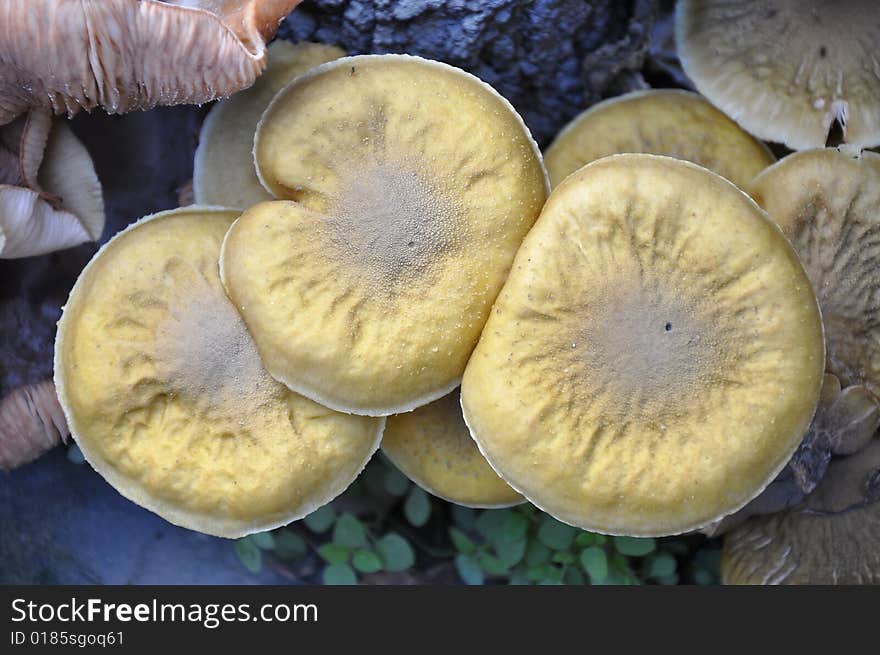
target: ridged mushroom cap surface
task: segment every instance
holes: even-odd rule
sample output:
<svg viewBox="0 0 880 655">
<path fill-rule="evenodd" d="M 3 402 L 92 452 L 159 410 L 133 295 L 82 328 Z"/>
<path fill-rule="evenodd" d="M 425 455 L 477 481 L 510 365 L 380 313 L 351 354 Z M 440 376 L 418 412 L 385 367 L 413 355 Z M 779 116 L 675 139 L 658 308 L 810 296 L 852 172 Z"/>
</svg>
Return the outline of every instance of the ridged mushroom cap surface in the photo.
<svg viewBox="0 0 880 655">
<path fill-rule="evenodd" d="M 271 373 L 294 390 L 337 410 L 370 415 L 385 415 L 407 411 L 450 393 L 456 386 L 521 241 L 534 222 L 547 195 L 547 182 L 539 151 L 518 114 L 491 87 L 463 71 L 441 63 L 403 55 L 372 55 L 339 59 L 298 78 L 273 100 L 263 117 L 254 144 L 259 177 L 270 192 L 285 200 L 258 204 L 241 214 L 226 239 L 220 264 L 225 286 L 244 318 Z"/>
<path fill-rule="evenodd" d="M 742 507 L 773 480 L 798 446 L 817 405 L 822 382 L 824 357 L 822 327 L 818 307 L 804 270 L 780 231 L 748 196 L 722 177 L 686 161 L 643 154 L 609 156 L 584 167 L 557 186 L 519 252 L 466 370 L 461 388 L 464 417 L 483 454 L 504 479 L 533 503 L 564 522 L 593 531 L 637 536 L 666 535 L 694 530 Z"/>
<path fill-rule="evenodd" d="M 276 93 L 292 80 L 315 66 L 344 56 L 346 52 L 334 46 L 315 43 L 292 43 L 278 39 L 268 46 L 267 68 L 252 87 L 218 103 L 211 110 L 205 120 L 199 136 L 199 144 L 194 161 L 193 190 L 196 203 L 215 205 L 245 209 L 261 201 L 273 199 L 257 179 L 253 158 L 254 136 L 260 117 Z"/>
<path fill-rule="evenodd" d="M 179 525 L 219 536 L 234 537 L 279 526 L 304 516 L 342 492 L 354 480 L 378 446 L 385 421 L 336 413 L 288 390 L 268 375 L 240 316 L 224 294 L 217 268 L 222 239 L 238 212 L 189 207 L 159 214 L 138 222 L 112 239 L 85 268 L 73 289 L 59 325 L 55 355 L 55 382 L 71 431 L 87 460 L 123 495 Z"/>
<path fill-rule="evenodd" d="M 725 584 L 880 584 L 880 445 L 880 439 L 875 438 L 862 452 L 831 462 L 825 477 L 816 490 L 803 504 L 781 513 L 751 519 L 724 537 L 721 566 L 722 580 Z"/>
<path fill-rule="evenodd" d="M 605 156 L 621 153 L 640 153 L 670 156 L 699 164 L 723 176 L 743 189 L 759 172 L 776 160 L 766 146 L 758 141 L 698 94 L 680 90 L 649 90 L 634 92 L 607 100 L 591 107 L 577 117 L 563 129 L 545 153 L 545 162 L 553 187 L 557 186 L 566 176 L 588 163 Z"/>
<path fill-rule="evenodd" d="M 479 451 L 462 417 L 459 390 L 409 413 L 388 417 L 381 450 L 406 476 L 431 494 L 460 505 L 484 508 L 505 507 L 521 503 L 524 499 L 498 476 Z"/>
<path fill-rule="evenodd" d="M 838 377 L 843 386 L 863 385 L 875 394 L 880 393 L 880 155 L 866 151 L 855 157 L 831 148 L 792 154 L 766 170 L 748 187 L 751 194 L 781 228 L 799 255 L 818 297 L 824 319 L 827 347 L 827 369 Z"/>
<path fill-rule="evenodd" d="M 880 56 L 876 45 L 880 42 L 880 7 L 875 0 L 742 0 L 679 0 L 676 10 L 677 51 L 685 71 L 700 92 L 754 136 L 799 150 L 825 146 L 834 121 L 840 124 L 845 142 L 864 148 L 880 144 Z"/>
</svg>

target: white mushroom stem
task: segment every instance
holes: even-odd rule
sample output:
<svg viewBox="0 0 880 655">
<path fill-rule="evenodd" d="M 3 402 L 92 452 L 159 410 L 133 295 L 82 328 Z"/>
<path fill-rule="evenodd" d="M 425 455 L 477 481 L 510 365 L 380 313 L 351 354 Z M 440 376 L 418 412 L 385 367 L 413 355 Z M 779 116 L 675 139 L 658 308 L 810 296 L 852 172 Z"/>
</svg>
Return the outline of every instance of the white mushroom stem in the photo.
<svg viewBox="0 0 880 655">
<path fill-rule="evenodd" d="M 39 383 L 18 388 L 0 400 L 0 470 L 10 470 L 34 460 L 48 450 L 67 440 L 68 430 L 66 421 L 55 392 L 54 384 L 47 380 Z"/>
</svg>

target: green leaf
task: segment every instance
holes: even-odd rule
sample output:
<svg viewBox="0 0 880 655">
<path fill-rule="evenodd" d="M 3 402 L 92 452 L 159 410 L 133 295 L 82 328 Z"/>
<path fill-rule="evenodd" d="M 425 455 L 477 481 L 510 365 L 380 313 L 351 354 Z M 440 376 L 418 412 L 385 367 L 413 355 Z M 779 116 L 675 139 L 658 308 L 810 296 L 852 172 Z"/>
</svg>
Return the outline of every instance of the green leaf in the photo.
<svg viewBox="0 0 880 655">
<path fill-rule="evenodd" d="M 654 578 L 665 578 L 675 574 L 677 566 L 677 561 L 670 553 L 661 552 L 654 555 L 649 559 L 649 563 L 647 569 L 647 576 Z"/>
<path fill-rule="evenodd" d="M 529 525 L 529 521 L 527 517 L 520 513 L 512 512 L 506 518 L 503 528 L 503 536 L 506 541 L 513 542 L 521 540 L 526 536 Z"/>
<path fill-rule="evenodd" d="M 547 578 L 552 567 L 548 565 L 531 566 L 527 568 L 525 574 L 528 579 L 533 582 L 539 582 Z"/>
<path fill-rule="evenodd" d="M 382 560 L 385 570 L 393 572 L 403 571 L 414 565 L 415 557 L 413 550 L 408 541 L 396 533 L 388 533 L 376 542 L 376 548 Z"/>
<path fill-rule="evenodd" d="M 275 542 L 274 538 L 271 532 L 261 532 L 259 533 L 255 533 L 249 536 L 261 550 L 271 550 L 274 548 Z"/>
<path fill-rule="evenodd" d="M 565 564 L 570 564 L 575 561 L 575 557 L 572 553 L 565 551 L 559 551 L 554 554 L 552 560 L 554 563 Z"/>
<path fill-rule="evenodd" d="M 646 555 L 654 551 L 656 547 L 656 541 L 652 538 L 640 538 L 616 536 L 613 538 L 614 546 L 618 553 L 628 556 L 637 557 Z"/>
<path fill-rule="evenodd" d="M 557 585 L 562 584 L 563 572 L 561 568 L 551 566 L 547 566 L 545 569 L 545 575 L 544 579 L 540 580 L 539 584 L 544 585 Z"/>
<path fill-rule="evenodd" d="M 382 567 L 382 562 L 378 555 L 370 550 L 360 549 L 354 553 L 352 562 L 355 569 L 362 573 L 372 573 L 380 571 Z"/>
<path fill-rule="evenodd" d="M 712 584 L 715 582 L 714 577 L 711 572 L 705 569 L 696 569 L 693 575 L 695 584 L 703 586 Z"/>
<path fill-rule="evenodd" d="M 510 576 L 508 580 L 508 585 L 515 586 L 525 585 L 529 585 L 530 581 L 527 576 L 523 573 L 519 572 L 513 572 Z"/>
<path fill-rule="evenodd" d="M 452 505 L 451 510 L 453 521 L 461 530 L 471 530 L 475 528 L 476 512 L 471 508 L 458 505 Z"/>
<path fill-rule="evenodd" d="M 303 519 L 307 527 L 312 531 L 320 534 L 325 532 L 331 528 L 336 520 L 336 513 L 332 505 L 327 504 L 314 511 Z"/>
<path fill-rule="evenodd" d="M 405 517 L 409 523 L 415 527 L 420 527 L 425 525 L 428 521 L 430 517 L 431 509 L 430 501 L 425 491 L 416 485 L 413 485 L 408 494 L 403 508 Z"/>
<path fill-rule="evenodd" d="M 508 567 L 512 567 L 519 563 L 523 558 L 526 550 L 526 539 L 524 537 L 514 541 L 503 541 L 495 546 L 495 551 L 497 555 L 504 563 Z"/>
<path fill-rule="evenodd" d="M 455 558 L 455 566 L 458 573 L 464 583 L 468 585 L 482 585 L 484 582 L 484 575 L 481 566 L 473 557 L 463 554 L 458 554 Z"/>
<path fill-rule="evenodd" d="M 289 561 L 295 561 L 300 559 L 307 553 L 308 549 L 306 542 L 301 536 L 292 530 L 284 529 L 275 534 L 275 553 L 279 558 Z"/>
<path fill-rule="evenodd" d="M 540 566 L 548 561 L 551 557 L 552 551 L 536 539 L 532 538 L 527 543 L 525 555 L 526 564 L 530 567 Z"/>
<path fill-rule="evenodd" d="M 547 515 L 543 520 L 538 531 L 538 537 L 542 543 L 552 550 L 567 550 L 572 544 L 578 529 L 571 526 L 564 524 Z"/>
<path fill-rule="evenodd" d="M 386 492 L 393 496 L 402 496 L 407 493 L 411 485 L 410 480 L 395 468 L 389 468 L 386 473 L 384 479 L 384 488 Z"/>
<path fill-rule="evenodd" d="M 599 584 L 605 580 L 608 575 L 608 563 L 606 554 L 604 550 L 598 547 L 592 546 L 583 550 L 580 555 L 580 561 L 583 568 L 589 576 L 592 584 Z"/>
<path fill-rule="evenodd" d="M 677 585 L 679 581 L 679 576 L 677 573 L 673 573 L 672 575 L 660 578 L 657 578 L 657 582 L 662 585 L 671 586 Z"/>
<path fill-rule="evenodd" d="M 538 510 L 529 502 L 518 504 L 514 509 L 515 512 L 522 514 L 527 517 L 533 516 Z"/>
<path fill-rule="evenodd" d="M 67 459 L 72 463 L 77 464 L 81 464 L 85 462 L 85 458 L 82 452 L 76 443 L 71 441 L 70 445 L 67 450 Z"/>
<path fill-rule="evenodd" d="M 502 576 L 507 574 L 509 568 L 500 558 L 485 552 L 481 552 L 477 557 L 479 564 L 486 573 L 492 576 Z"/>
<path fill-rule="evenodd" d="M 350 554 L 350 549 L 344 546 L 334 543 L 325 543 L 317 549 L 319 555 L 327 562 L 332 565 L 337 564 L 342 564 L 347 562 Z"/>
<path fill-rule="evenodd" d="M 367 545 L 367 540 L 366 531 L 362 523 L 353 515 L 349 513 L 343 513 L 336 521 L 332 536 L 333 543 L 352 549 L 357 548 L 361 548 Z"/>
<path fill-rule="evenodd" d="M 575 539 L 575 545 L 580 548 L 584 548 L 590 546 L 596 545 L 597 543 L 596 537 L 598 536 L 593 533 L 584 531 L 580 531 L 577 535 Z"/>
<path fill-rule="evenodd" d="M 491 544 L 496 544 L 501 542 L 504 538 L 504 527 L 509 516 L 512 512 L 506 510 L 487 510 L 483 511 L 477 520 L 475 526 L 477 531 Z"/>
<path fill-rule="evenodd" d="M 252 573 L 257 573 L 261 570 L 262 556 L 260 549 L 252 539 L 246 537 L 241 539 L 236 540 L 234 544 L 235 551 L 239 559 L 245 567 Z"/>
<path fill-rule="evenodd" d="M 454 527 L 450 527 L 449 530 L 450 537 L 457 551 L 464 554 L 472 554 L 476 549 L 476 544 L 460 530 Z"/>
<path fill-rule="evenodd" d="M 322 578 L 325 585 L 353 585 L 357 584 L 357 578 L 355 573 L 349 565 L 341 563 L 339 564 L 333 564 L 325 568 L 323 572 Z"/>
<path fill-rule="evenodd" d="M 567 567 L 564 572 L 563 577 L 563 582 L 568 585 L 583 585 L 587 583 L 584 576 L 578 568 L 572 567 Z"/>
</svg>

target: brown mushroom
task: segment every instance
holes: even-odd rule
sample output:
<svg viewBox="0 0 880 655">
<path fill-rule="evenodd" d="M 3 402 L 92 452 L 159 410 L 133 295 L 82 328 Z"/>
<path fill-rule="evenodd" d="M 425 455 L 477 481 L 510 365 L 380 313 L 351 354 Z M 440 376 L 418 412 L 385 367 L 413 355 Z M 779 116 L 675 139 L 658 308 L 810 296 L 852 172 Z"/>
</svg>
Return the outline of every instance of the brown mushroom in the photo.
<svg viewBox="0 0 880 655">
<path fill-rule="evenodd" d="M 273 36 L 280 21 L 302 0 L 104 0 L 95 3 L 76 0 L 7 0 L 0 4 L 0 22 L 4 27 L 4 38 L 0 53 L 0 125 L 6 124 L 32 107 L 48 108 L 57 113 L 73 114 L 82 109 L 90 110 L 99 106 L 113 114 L 162 105 L 200 103 L 236 92 L 251 85 L 261 72 L 265 62 L 265 42 Z"/>
<path fill-rule="evenodd" d="M 722 553 L 722 582 L 729 584 L 880 584 L 880 492 L 880 439 L 876 438 L 859 454 L 833 461 L 817 490 L 798 506 L 782 513 L 752 519 L 726 536 Z"/>
<path fill-rule="evenodd" d="M 64 415 L 57 398 L 54 385 L 49 379 L 36 384 L 20 387 L 0 400 L 0 470 L 11 470 L 35 459 L 43 453 L 62 442 L 66 442 L 69 433 Z"/>
<path fill-rule="evenodd" d="M 880 424 L 880 400 L 863 386 L 852 386 L 842 389 L 839 379 L 833 374 L 825 373 L 819 406 L 811 424 L 799 447 L 779 476 L 757 497 L 740 510 L 724 518 L 701 531 L 710 536 L 718 536 L 740 525 L 752 516 L 777 513 L 800 503 L 813 491 L 823 478 L 833 455 L 851 455 L 862 450 L 870 441 Z"/>
</svg>

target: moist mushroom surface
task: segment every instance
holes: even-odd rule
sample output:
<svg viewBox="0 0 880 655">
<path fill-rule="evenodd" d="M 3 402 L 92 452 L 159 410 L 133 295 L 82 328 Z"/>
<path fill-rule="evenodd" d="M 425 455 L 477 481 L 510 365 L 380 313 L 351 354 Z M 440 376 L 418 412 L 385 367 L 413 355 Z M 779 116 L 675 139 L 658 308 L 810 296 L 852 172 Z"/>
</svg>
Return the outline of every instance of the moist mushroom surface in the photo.
<svg viewBox="0 0 880 655">
<path fill-rule="evenodd" d="M 727 584 L 880 584 L 880 451 L 880 439 L 875 438 L 861 453 L 832 461 L 826 475 L 815 492 L 800 505 L 782 513 L 753 518 L 726 536 L 722 553 L 722 581 Z"/>
<path fill-rule="evenodd" d="M 268 375 L 243 322 L 223 291 L 217 268 L 222 239 L 238 212 L 190 208 L 162 213 L 136 223 L 112 239 L 86 267 L 74 287 L 59 325 L 55 354 L 55 383 L 72 433 L 88 461 L 122 494 L 176 524 L 220 536 L 233 537 L 275 527 L 306 515 L 344 490 L 378 447 L 385 420 L 339 414 L 291 392 Z"/>
<path fill-rule="evenodd" d="M 741 0 L 679 0 L 677 7 L 677 48 L 683 67 L 702 94 L 756 137 L 781 143 L 797 150 L 824 146 L 834 121 L 840 124 L 845 142 L 864 148 L 880 144 L 880 60 L 876 44 L 880 43 L 880 13 L 876 0 Z"/>
<path fill-rule="evenodd" d="M 221 267 L 225 287 L 241 312 L 271 373 L 294 390 L 337 410 L 374 415 L 401 413 L 436 399 L 454 390 L 520 242 L 535 220 L 546 197 L 547 183 L 540 155 L 521 119 L 504 99 L 479 79 L 445 64 L 402 55 L 346 57 L 324 65 L 297 79 L 273 100 L 258 128 L 254 149 L 258 173 L 267 190 L 286 201 L 260 203 L 237 219 L 224 243 Z"/>
<path fill-rule="evenodd" d="M 411 412 L 388 417 L 381 449 L 402 472 L 428 492 L 454 503 L 472 507 L 504 507 L 523 502 L 523 498 L 501 479 L 489 465 L 476 446 L 462 417 L 459 390 Z"/>
<path fill-rule="evenodd" d="M 552 185 L 556 186 L 568 175 L 587 163 L 608 155 L 622 153 L 643 153 L 669 156 L 697 163 L 723 176 L 742 189 L 762 170 L 774 162 L 775 158 L 768 148 L 745 132 L 729 118 L 696 93 L 678 90 L 650 90 L 634 92 L 607 100 L 591 107 L 577 117 L 562 130 L 545 154 L 545 161 Z"/>
<path fill-rule="evenodd" d="M 466 370 L 461 390 L 465 420 L 484 455 L 505 480 L 533 503 L 563 521 L 592 531 L 643 536 L 680 533 L 703 526 L 743 506 L 776 476 L 797 448 L 816 408 L 822 383 L 824 354 L 820 314 L 806 274 L 783 235 L 754 202 L 725 179 L 689 162 L 651 155 L 631 154 L 606 157 L 582 168 L 556 188 L 519 252 Z"/>
<path fill-rule="evenodd" d="M 749 187 L 750 193 L 782 229 L 797 252 L 809 276 L 821 306 L 827 342 L 827 369 L 838 377 L 843 386 L 863 385 L 875 394 L 880 393 L 880 155 L 865 151 L 855 158 L 834 148 L 791 154 L 759 175 Z"/>
<path fill-rule="evenodd" d="M 254 134 L 261 115 L 277 92 L 297 76 L 320 64 L 344 56 L 345 52 L 336 47 L 317 43 L 292 43 L 282 40 L 277 40 L 268 47 L 267 68 L 252 87 L 228 99 L 220 101 L 207 116 L 200 133 L 194 164 L 193 187 L 195 202 L 199 204 L 213 204 L 244 209 L 272 197 L 262 186 L 256 176 L 253 158 Z"/>
</svg>

